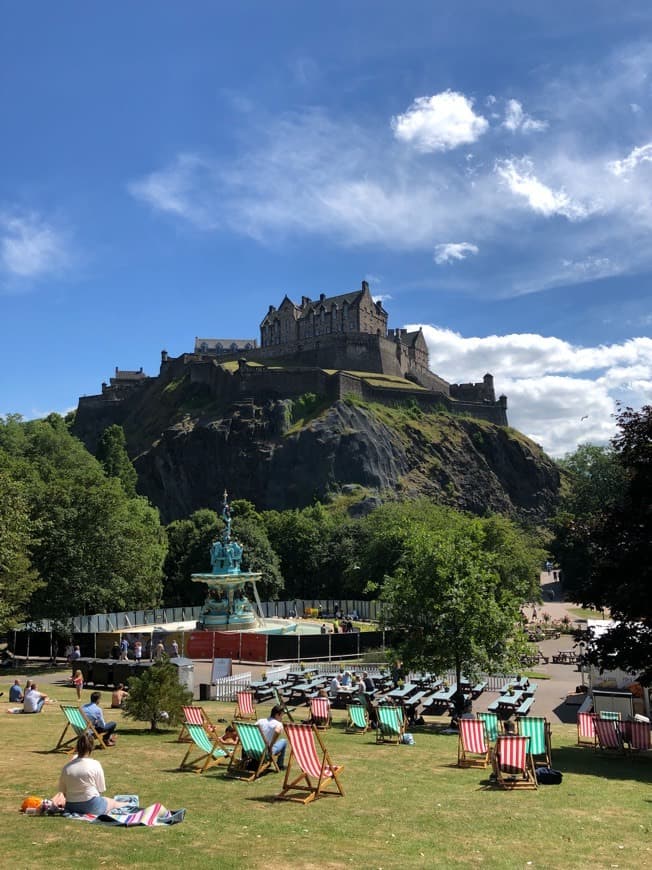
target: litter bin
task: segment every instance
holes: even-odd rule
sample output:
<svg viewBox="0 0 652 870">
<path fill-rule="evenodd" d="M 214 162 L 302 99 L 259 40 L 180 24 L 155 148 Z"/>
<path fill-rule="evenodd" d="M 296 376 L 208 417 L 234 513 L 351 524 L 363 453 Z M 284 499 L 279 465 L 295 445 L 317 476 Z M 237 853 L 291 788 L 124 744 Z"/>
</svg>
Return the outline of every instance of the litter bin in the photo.
<svg viewBox="0 0 652 870">
<path fill-rule="evenodd" d="M 177 667 L 179 683 L 187 689 L 194 695 L 194 664 L 191 658 L 178 657 L 170 660 L 171 664 Z"/>
</svg>

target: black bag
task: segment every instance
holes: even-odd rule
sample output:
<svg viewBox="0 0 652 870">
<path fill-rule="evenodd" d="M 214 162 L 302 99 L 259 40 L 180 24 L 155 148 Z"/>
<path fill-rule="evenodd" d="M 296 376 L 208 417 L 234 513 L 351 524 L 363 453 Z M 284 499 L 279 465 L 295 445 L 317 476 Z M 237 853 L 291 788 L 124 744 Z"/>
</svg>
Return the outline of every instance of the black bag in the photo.
<svg viewBox="0 0 652 870">
<path fill-rule="evenodd" d="M 563 776 L 561 772 L 547 767 L 540 767 L 536 769 L 536 777 L 539 784 L 562 784 Z"/>
</svg>

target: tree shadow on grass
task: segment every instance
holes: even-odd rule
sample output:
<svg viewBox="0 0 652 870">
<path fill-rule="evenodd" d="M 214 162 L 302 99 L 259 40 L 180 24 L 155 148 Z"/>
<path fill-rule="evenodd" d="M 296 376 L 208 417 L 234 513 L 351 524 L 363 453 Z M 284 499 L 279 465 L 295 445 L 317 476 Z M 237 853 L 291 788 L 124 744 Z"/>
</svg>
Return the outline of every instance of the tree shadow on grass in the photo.
<svg viewBox="0 0 652 870">
<path fill-rule="evenodd" d="M 615 754 L 611 755 L 604 751 L 596 751 L 589 746 L 565 746 L 558 748 L 553 748 L 552 757 L 553 767 L 566 774 L 598 776 L 605 779 L 628 780 L 634 780 L 645 783 L 652 783 L 652 753 L 648 753 L 647 757 L 636 753 L 624 756 Z"/>
<path fill-rule="evenodd" d="M 578 705 L 571 705 L 564 702 L 554 708 L 553 712 L 563 724 L 575 724 L 577 720 L 577 715 L 579 707 Z"/>
</svg>

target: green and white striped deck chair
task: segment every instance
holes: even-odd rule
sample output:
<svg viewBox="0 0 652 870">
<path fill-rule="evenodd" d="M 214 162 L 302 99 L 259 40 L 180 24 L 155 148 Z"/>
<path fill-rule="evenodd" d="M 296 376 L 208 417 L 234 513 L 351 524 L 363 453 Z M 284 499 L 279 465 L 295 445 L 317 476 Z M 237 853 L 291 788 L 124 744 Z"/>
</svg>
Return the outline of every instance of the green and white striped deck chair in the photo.
<svg viewBox="0 0 652 870">
<path fill-rule="evenodd" d="M 211 738 L 202 725 L 186 722 L 186 730 L 193 744 L 188 749 L 179 767 L 180 770 L 192 770 L 197 773 L 201 774 L 209 768 L 226 763 L 231 753 L 220 746 L 219 739 Z M 195 750 L 199 749 L 199 754 L 190 757 Z"/>
<path fill-rule="evenodd" d="M 523 717 L 518 719 L 518 734 L 530 737 L 529 746 L 529 752 L 535 762 L 544 762 L 546 767 L 551 767 L 551 729 L 550 725 L 545 718 L 539 717 Z"/>
<path fill-rule="evenodd" d="M 256 779 L 270 768 L 280 771 L 271 747 L 257 723 L 242 722 L 235 719 L 233 723 L 238 735 L 238 742 L 231 756 L 227 770 L 225 775 L 246 781 L 252 781 Z"/>
<path fill-rule="evenodd" d="M 91 722 L 85 716 L 81 709 L 72 705 L 61 704 L 60 707 L 66 718 L 66 724 L 57 744 L 52 751 L 66 750 L 71 752 L 74 751 L 74 745 L 79 737 L 88 732 L 93 735 L 99 748 L 104 749 L 108 748 Z M 74 733 L 65 740 L 64 739 L 69 729 Z"/>
<path fill-rule="evenodd" d="M 376 743 L 390 742 L 399 744 L 405 731 L 405 721 L 403 708 L 392 705 L 379 704 L 377 709 L 378 721 L 378 726 L 376 734 Z"/>
<path fill-rule="evenodd" d="M 485 723 L 485 728 L 488 740 L 492 743 L 495 743 L 499 734 L 499 722 L 497 714 L 494 712 L 489 711 L 487 712 L 478 712 L 476 717 Z"/>
<path fill-rule="evenodd" d="M 347 705 L 348 718 L 346 731 L 350 733 L 364 733 L 369 730 L 370 726 L 369 717 L 365 705 L 357 703 Z"/>
</svg>

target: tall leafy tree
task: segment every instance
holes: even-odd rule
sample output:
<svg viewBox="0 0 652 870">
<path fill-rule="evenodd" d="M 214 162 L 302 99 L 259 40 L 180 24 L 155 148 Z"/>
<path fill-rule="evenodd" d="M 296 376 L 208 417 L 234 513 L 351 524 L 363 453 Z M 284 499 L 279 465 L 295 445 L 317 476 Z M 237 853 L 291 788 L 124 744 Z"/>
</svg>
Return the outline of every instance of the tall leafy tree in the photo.
<svg viewBox="0 0 652 870">
<path fill-rule="evenodd" d="M 609 609 L 620 625 L 599 639 L 592 654 L 594 662 L 604 667 L 618 666 L 629 671 L 640 672 L 642 683 L 652 684 L 652 518 L 652 406 L 645 406 L 640 411 L 621 409 L 618 415 L 619 431 L 611 444 L 624 475 L 624 485 L 605 506 L 603 510 L 588 521 L 576 524 L 570 541 L 587 553 L 587 567 L 576 579 L 575 588 L 579 598 L 585 605 Z"/>
<path fill-rule="evenodd" d="M 3 465 L 8 462 L 8 457 L 0 450 L 0 538 L 0 630 L 3 631 L 13 627 L 27 616 L 32 595 L 39 587 L 43 585 L 31 563 L 30 554 L 34 541 L 34 527 L 29 516 L 29 504 L 22 485 L 18 480 L 14 479 Z"/>
<path fill-rule="evenodd" d="M 199 605 L 204 601 L 206 594 L 206 587 L 199 583 L 192 582 L 191 575 L 195 573 L 207 573 L 211 572 L 210 555 L 210 546 L 222 524 L 214 510 L 202 509 L 195 512 L 188 518 L 171 522 L 166 528 L 168 540 L 168 551 L 163 567 L 164 575 L 163 600 L 167 606 Z"/>
<path fill-rule="evenodd" d="M 107 476 L 118 478 L 121 482 L 127 496 L 131 498 L 136 496 L 137 473 L 127 453 L 126 442 L 124 431 L 121 426 L 115 424 L 106 428 L 100 438 L 95 455 L 104 468 Z"/>
<path fill-rule="evenodd" d="M 398 646 L 398 652 L 408 666 L 439 672 L 452 668 L 456 673 L 458 682 L 461 674 L 516 666 L 521 652 L 517 628 L 521 603 L 530 596 L 539 556 L 536 545 L 529 551 L 514 544 L 521 539 L 521 533 L 507 523 L 473 518 L 448 509 L 433 506 L 421 522 L 416 522 L 403 539 L 401 555 L 393 572 L 385 579 L 381 596 L 385 606 L 385 621 L 388 626 L 401 630 L 403 639 Z"/>
<path fill-rule="evenodd" d="M 54 618 L 63 621 L 78 613 L 151 606 L 160 600 L 161 569 L 167 546 L 157 511 L 140 497 L 128 498 L 119 479 L 107 478 L 101 466 L 71 434 L 62 418 L 53 414 L 44 420 L 24 422 L 9 419 L 0 428 L 0 445 L 20 470 L 31 523 L 37 532 L 31 547 L 32 564 L 46 585 L 32 596 L 30 616 Z"/>
</svg>

